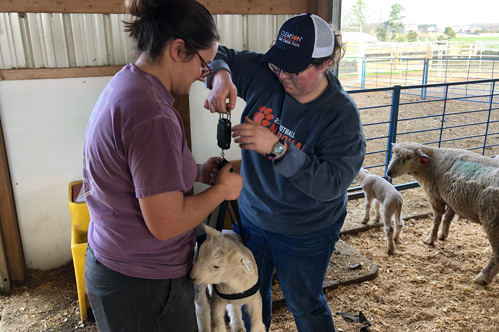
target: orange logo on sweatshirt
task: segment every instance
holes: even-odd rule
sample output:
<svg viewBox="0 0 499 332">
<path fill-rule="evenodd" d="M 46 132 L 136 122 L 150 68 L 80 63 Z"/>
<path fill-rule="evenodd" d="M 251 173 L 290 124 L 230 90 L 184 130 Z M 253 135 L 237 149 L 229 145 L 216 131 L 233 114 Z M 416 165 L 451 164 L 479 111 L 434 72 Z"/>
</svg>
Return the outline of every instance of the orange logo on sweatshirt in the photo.
<svg viewBox="0 0 499 332">
<path fill-rule="evenodd" d="M 270 108 L 266 108 L 265 106 L 261 106 L 254 116 L 254 121 L 259 123 L 264 126 L 268 127 L 271 123 L 270 120 L 274 119 L 274 115 L 272 113 L 272 109 Z"/>
</svg>

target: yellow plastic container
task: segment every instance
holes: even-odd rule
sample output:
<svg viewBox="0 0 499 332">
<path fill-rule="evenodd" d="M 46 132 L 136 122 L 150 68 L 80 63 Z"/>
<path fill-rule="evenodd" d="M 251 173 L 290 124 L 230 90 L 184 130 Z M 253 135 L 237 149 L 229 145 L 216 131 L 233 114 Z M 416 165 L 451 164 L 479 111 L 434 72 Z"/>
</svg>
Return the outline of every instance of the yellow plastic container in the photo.
<svg viewBox="0 0 499 332">
<path fill-rule="evenodd" d="M 90 218 L 88 208 L 84 201 L 77 201 L 76 198 L 83 181 L 76 181 L 69 184 L 69 190 L 68 201 L 71 218 L 71 248 L 76 280 L 77 290 L 79 302 L 80 316 L 83 321 L 87 320 L 87 311 L 90 306 L 85 286 L 84 275 L 85 255 L 87 247 L 87 235 Z"/>
</svg>

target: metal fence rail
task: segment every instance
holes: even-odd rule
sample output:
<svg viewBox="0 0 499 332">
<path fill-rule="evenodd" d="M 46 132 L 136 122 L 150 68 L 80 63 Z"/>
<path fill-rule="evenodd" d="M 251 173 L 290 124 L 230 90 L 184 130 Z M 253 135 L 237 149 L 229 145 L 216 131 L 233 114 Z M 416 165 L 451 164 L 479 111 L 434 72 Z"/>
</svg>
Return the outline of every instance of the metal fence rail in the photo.
<svg viewBox="0 0 499 332">
<path fill-rule="evenodd" d="M 397 85 L 391 87 L 353 90 L 346 91 L 355 99 L 368 100 L 362 103 L 358 103 L 367 142 L 367 152 L 363 167 L 378 175 L 388 179 L 386 175 L 388 164 L 391 158 L 391 144 L 400 141 L 412 141 L 439 147 L 447 147 L 470 150 L 488 157 L 499 155 L 499 79 L 489 79 L 463 82 L 453 82 L 405 86 Z M 394 185 L 399 191 L 420 186 L 408 175 L 394 179 Z M 350 199 L 360 197 L 356 192 L 362 189 L 354 183 L 349 190 Z M 421 91 L 438 91 L 439 97 L 421 96 Z M 373 100 L 386 100 L 382 103 L 373 104 Z M 465 90 L 466 96 L 462 97 Z"/>
<path fill-rule="evenodd" d="M 499 59 L 432 59 L 410 58 L 344 58 L 339 64 L 339 76 L 345 88 L 358 89 L 368 89 L 386 87 L 397 85 L 409 86 L 468 81 L 499 78 Z M 486 95 L 491 91 L 487 87 L 472 85 L 470 86 L 455 87 L 448 93 L 453 97 L 469 98 L 469 96 Z M 444 97 L 444 89 L 440 86 L 436 86 L 429 89 L 422 86 L 419 92 L 414 90 L 410 92 L 419 95 L 424 99 L 427 97 L 440 98 Z M 405 90 L 401 93 L 409 93 Z"/>
<path fill-rule="evenodd" d="M 499 58 L 490 58 L 486 59 L 478 58 L 466 58 L 462 59 L 456 58 L 424 59 L 426 58 L 366 58 L 344 57 L 339 65 L 339 76 L 345 87 L 356 89 L 364 89 L 385 87 L 389 87 L 395 85 L 407 85 L 430 84 L 499 78 Z"/>
</svg>

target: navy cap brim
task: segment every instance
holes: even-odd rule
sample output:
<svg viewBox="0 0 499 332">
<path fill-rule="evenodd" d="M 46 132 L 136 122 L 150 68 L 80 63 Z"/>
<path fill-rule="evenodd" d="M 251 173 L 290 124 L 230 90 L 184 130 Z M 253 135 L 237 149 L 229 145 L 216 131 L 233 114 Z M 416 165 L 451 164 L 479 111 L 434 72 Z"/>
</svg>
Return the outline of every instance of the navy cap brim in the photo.
<svg viewBox="0 0 499 332">
<path fill-rule="evenodd" d="M 312 63 L 314 59 L 309 56 L 305 56 L 297 54 L 284 50 L 275 45 L 261 58 L 261 61 L 267 62 L 271 63 L 285 71 L 289 73 L 298 73 L 302 71 L 308 67 Z"/>
</svg>

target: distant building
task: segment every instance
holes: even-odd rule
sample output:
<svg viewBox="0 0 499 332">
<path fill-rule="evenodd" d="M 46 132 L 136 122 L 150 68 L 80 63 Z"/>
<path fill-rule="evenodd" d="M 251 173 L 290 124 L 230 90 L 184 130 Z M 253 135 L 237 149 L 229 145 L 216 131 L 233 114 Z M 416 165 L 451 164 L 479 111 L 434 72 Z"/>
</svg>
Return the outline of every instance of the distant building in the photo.
<svg viewBox="0 0 499 332">
<path fill-rule="evenodd" d="M 467 27 L 465 31 L 463 32 L 470 34 L 478 33 L 481 29 L 477 27 Z"/>
<path fill-rule="evenodd" d="M 436 28 L 432 26 L 429 26 L 425 31 L 428 33 L 432 33 L 436 32 Z"/>
</svg>

